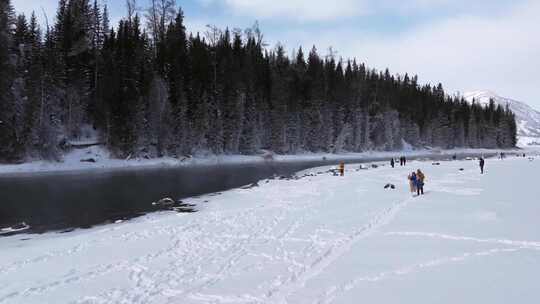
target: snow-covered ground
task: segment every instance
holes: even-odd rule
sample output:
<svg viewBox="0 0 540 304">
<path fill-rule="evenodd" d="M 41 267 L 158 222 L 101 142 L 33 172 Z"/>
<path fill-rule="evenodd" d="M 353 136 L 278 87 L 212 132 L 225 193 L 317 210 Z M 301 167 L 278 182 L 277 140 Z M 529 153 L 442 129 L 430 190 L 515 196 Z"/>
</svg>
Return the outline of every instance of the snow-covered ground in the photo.
<svg viewBox="0 0 540 304">
<path fill-rule="evenodd" d="M 463 154 L 470 154 L 493 153 L 498 151 L 483 149 L 462 149 L 446 150 L 430 149 L 414 150 L 405 142 L 407 148 L 398 152 L 383 152 L 377 151 L 361 153 L 332 154 L 320 153 L 311 153 L 296 155 L 274 155 L 269 159 L 268 154 L 252 155 L 213 155 L 179 159 L 170 157 L 147 159 L 142 158 L 132 159 L 114 159 L 105 148 L 98 146 L 93 146 L 81 149 L 75 149 L 65 155 L 62 162 L 55 162 L 39 160 L 20 164 L 0 164 L 0 174 L 76 171 L 95 170 L 110 170 L 132 168 L 163 168 L 168 167 L 231 164 L 260 163 L 270 161 L 319 161 L 324 158 L 328 160 L 359 160 L 364 159 L 397 157 L 401 155 L 410 156 L 423 156 Z M 81 161 L 92 159 L 96 162 Z"/>
<path fill-rule="evenodd" d="M 208 196 L 187 200 L 198 205 L 200 212 L 192 214 L 160 213 L 148 215 L 132 221 L 63 234 L 23 235 L 0 238 L 0 303 L 251 303 L 538 303 L 538 282 L 540 274 L 540 212 L 538 180 L 540 160 L 530 161 L 526 158 L 510 158 L 503 160 L 487 159 L 485 176 L 480 175 L 476 161 L 441 162 L 439 166 L 426 162 L 413 162 L 406 167 L 383 167 L 357 170 L 359 166 L 348 166 L 345 178 L 326 173 L 316 174 L 296 180 L 272 180 L 259 182 L 259 187 L 231 190 L 216 196 Z M 420 167 L 427 175 L 425 197 L 411 197 L 405 175 Z M 325 172 L 324 168 L 315 168 L 299 174 Z M 386 183 L 396 184 L 397 190 L 382 189 Z"/>
</svg>

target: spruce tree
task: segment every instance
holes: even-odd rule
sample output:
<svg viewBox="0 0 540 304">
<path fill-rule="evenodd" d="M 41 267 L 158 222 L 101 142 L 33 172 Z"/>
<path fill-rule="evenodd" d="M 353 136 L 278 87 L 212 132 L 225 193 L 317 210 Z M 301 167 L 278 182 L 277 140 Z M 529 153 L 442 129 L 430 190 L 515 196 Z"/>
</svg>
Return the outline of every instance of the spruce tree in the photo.
<svg viewBox="0 0 540 304">
<path fill-rule="evenodd" d="M 11 88 L 14 75 L 14 64 L 10 55 L 10 47 L 12 44 L 12 34 L 10 30 L 10 17 L 12 14 L 12 8 L 9 0 L 2 0 L 0 3 L 0 161 L 11 161 L 17 158 L 17 140 L 15 132 L 13 106 L 13 99 Z"/>
</svg>

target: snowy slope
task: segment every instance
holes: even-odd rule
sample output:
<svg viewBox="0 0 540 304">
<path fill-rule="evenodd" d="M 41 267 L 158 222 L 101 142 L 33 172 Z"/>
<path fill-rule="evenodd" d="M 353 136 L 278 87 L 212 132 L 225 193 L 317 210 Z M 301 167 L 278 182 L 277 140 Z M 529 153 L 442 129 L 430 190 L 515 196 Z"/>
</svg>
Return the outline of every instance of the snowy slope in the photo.
<svg viewBox="0 0 540 304">
<path fill-rule="evenodd" d="M 470 102 L 474 100 L 478 103 L 485 105 L 489 104 L 490 99 L 494 100 L 495 104 L 499 104 L 505 107 L 509 105 L 510 109 L 515 113 L 518 130 L 518 137 L 538 138 L 537 142 L 540 142 L 540 113 L 525 103 L 507 98 L 502 97 L 490 91 L 475 91 L 473 92 L 469 92 L 464 94 L 465 99 Z"/>
<path fill-rule="evenodd" d="M 221 194 L 186 200 L 198 205 L 201 211 L 193 214 L 159 213 L 119 224 L 62 234 L 23 235 L 0 238 L 0 304 L 65 303 L 91 304 L 138 303 L 340 303 L 538 303 L 538 274 L 540 270 L 540 234 L 537 177 L 540 170 L 540 160 L 529 161 L 525 158 L 509 158 L 503 161 L 487 159 L 485 175 L 480 175 L 476 161 L 441 162 L 437 167 L 428 162 L 412 162 L 410 166 L 392 169 L 388 166 L 359 170 L 357 166 L 347 166 L 346 177 L 333 176 L 321 168 L 309 170 L 313 175 L 297 180 L 262 180 L 256 188 L 231 190 Z M 405 176 L 412 170 L 420 168 L 426 173 L 426 196 L 411 198 Z M 385 183 L 395 183 L 397 190 L 383 190 Z M 507 180 L 521 180 L 509 188 Z"/>
</svg>

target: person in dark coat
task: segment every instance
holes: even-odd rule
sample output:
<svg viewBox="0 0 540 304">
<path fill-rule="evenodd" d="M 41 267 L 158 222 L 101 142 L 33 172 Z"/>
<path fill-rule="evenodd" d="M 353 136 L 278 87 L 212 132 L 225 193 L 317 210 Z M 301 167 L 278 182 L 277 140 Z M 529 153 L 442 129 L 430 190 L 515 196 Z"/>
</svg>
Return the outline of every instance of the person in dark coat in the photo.
<svg viewBox="0 0 540 304">
<path fill-rule="evenodd" d="M 390 162 L 391 167 L 394 168 L 395 166 L 395 161 L 393 157 Z"/>
<path fill-rule="evenodd" d="M 483 157 L 480 157 L 479 161 L 480 171 L 481 169 L 481 174 L 484 174 L 484 171 L 485 161 Z"/>
<path fill-rule="evenodd" d="M 417 195 L 424 195 L 424 186 L 425 176 L 423 172 L 419 169 L 418 169 L 416 173 L 417 186 L 416 187 L 417 191 Z"/>
</svg>

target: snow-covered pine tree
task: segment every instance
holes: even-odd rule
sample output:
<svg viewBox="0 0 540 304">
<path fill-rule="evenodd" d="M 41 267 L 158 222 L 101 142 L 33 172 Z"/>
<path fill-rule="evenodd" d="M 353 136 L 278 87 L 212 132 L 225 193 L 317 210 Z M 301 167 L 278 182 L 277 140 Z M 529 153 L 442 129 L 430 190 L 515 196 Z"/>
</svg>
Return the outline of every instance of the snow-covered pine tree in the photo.
<svg viewBox="0 0 540 304">
<path fill-rule="evenodd" d="M 307 89 L 306 104 L 304 110 L 304 118 L 307 122 L 306 127 L 306 147 L 309 151 L 318 152 L 327 146 L 322 146 L 325 139 L 325 137 L 321 136 L 324 127 L 323 122 L 323 99 L 325 95 L 324 92 L 324 78 L 323 63 L 319 56 L 315 47 L 313 47 L 309 55 L 306 73 L 306 81 Z"/>
<path fill-rule="evenodd" d="M 476 113 L 477 105 L 473 102 L 472 108 L 469 115 L 467 130 L 467 136 L 468 146 L 472 148 L 476 148 L 479 147 L 478 122 L 477 123 Z"/>
<path fill-rule="evenodd" d="M 246 154 L 252 154 L 256 152 L 258 148 L 259 141 L 257 138 L 257 112 L 254 98 L 248 93 L 245 98 L 245 114 L 243 118 L 242 127 L 242 132 L 240 136 L 239 143 L 239 149 L 241 153 Z"/>
<path fill-rule="evenodd" d="M 447 113 L 441 110 L 440 110 L 434 118 L 431 125 L 433 130 L 432 135 L 432 145 L 439 148 L 446 149 L 451 148 L 453 141 L 453 134 L 450 120 Z"/>
<path fill-rule="evenodd" d="M 410 119 L 405 117 L 400 120 L 400 122 L 402 138 L 407 143 L 413 146 L 419 146 L 420 142 L 420 129 L 417 124 Z"/>
<path fill-rule="evenodd" d="M 87 111 L 89 103 L 91 99 L 91 86 L 94 76 L 92 72 L 93 68 L 92 39 L 92 11 L 88 0 L 60 0 L 55 28 L 55 46 L 58 50 L 58 54 L 61 58 L 58 62 L 58 68 L 59 72 L 56 79 L 64 104 L 62 108 L 65 112 L 62 116 L 62 121 L 65 126 L 67 138 L 78 137 L 81 124 L 87 121 Z"/>
<path fill-rule="evenodd" d="M 149 119 L 149 125 L 151 137 L 151 144 L 155 149 L 157 156 L 163 156 L 165 153 L 170 141 L 170 131 L 169 127 L 171 119 L 171 110 L 169 101 L 168 90 L 169 92 L 166 82 L 160 76 L 156 74 L 150 85 L 149 95 L 148 96 L 148 112 L 147 116 Z"/>
<path fill-rule="evenodd" d="M 12 46 L 11 19 L 13 11 L 9 0 L 2 0 L 0 3 L 0 162 L 7 161 L 12 161 L 19 157 L 17 149 L 17 139 L 14 130 L 14 110 L 13 97 L 11 89 L 15 73 L 14 61 L 10 53 L 10 46 Z"/>
<path fill-rule="evenodd" d="M 453 124 L 452 132 L 453 134 L 453 147 L 465 147 L 466 145 L 465 124 L 462 118 L 458 118 Z"/>
<path fill-rule="evenodd" d="M 165 75 L 168 85 L 169 91 L 168 93 L 171 110 L 171 125 L 166 127 L 171 128 L 170 146 L 168 148 L 172 154 L 177 156 L 190 153 L 189 148 L 189 125 L 187 116 L 188 106 L 186 87 L 189 73 L 187 47 L 187 40 L 183 11 L 180 9 L 177 14 L 175 20 L 168 26 L 166 36 L 166 56 Z"/>
</svg>

